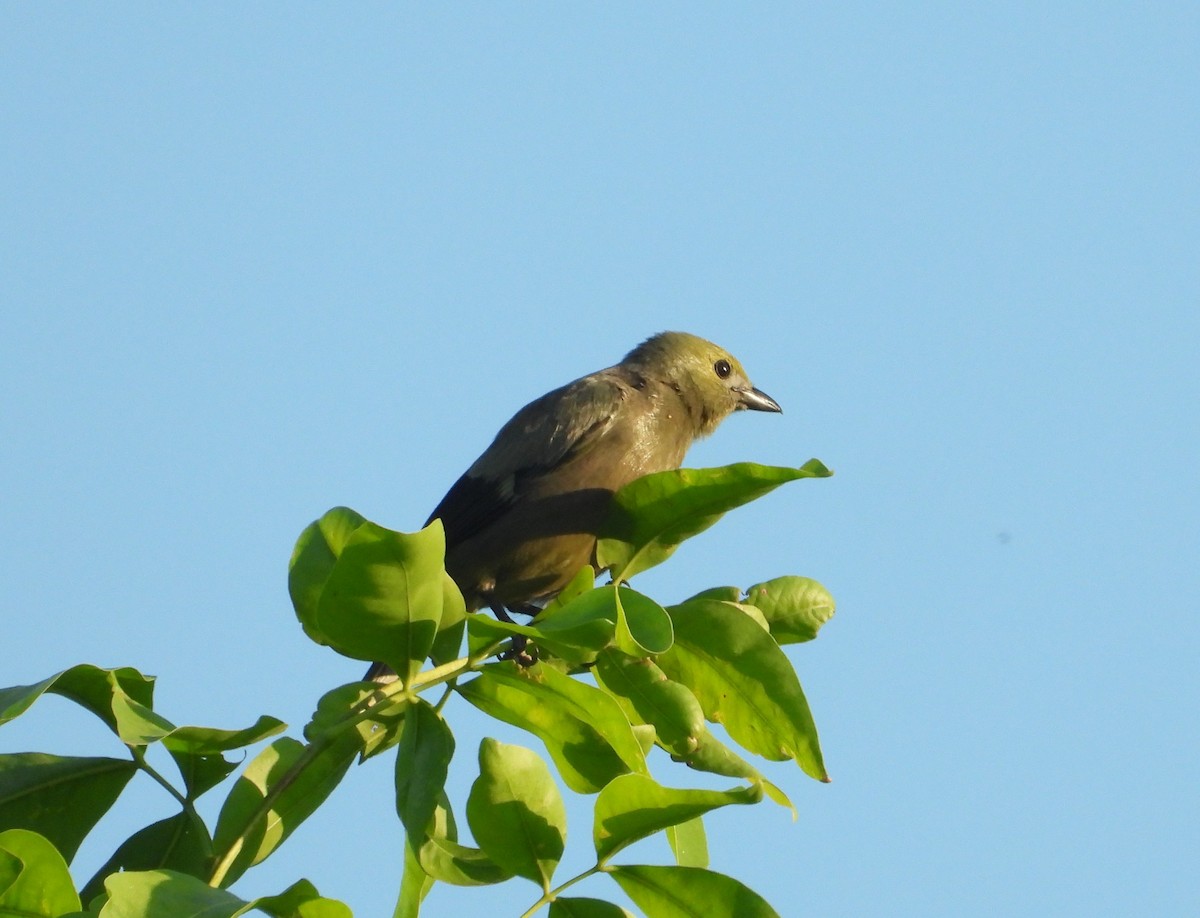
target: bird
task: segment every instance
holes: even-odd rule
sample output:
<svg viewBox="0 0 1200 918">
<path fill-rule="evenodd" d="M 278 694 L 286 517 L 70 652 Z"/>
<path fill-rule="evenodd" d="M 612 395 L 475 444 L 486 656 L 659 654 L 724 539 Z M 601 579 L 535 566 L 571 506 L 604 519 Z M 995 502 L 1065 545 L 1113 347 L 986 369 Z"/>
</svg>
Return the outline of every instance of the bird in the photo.
<svg viewBox="0 0 1200 918">
<path fill-rule="evenodd" d="M 631 350 L 620 362 L 552 390 L 519 410 L 499 431 L 492 442 L 448 491 L 426 521 L 441 520 L 446 536 L 445 568 L 462 593 L 468 612 L 486 607 L 510 622 L 506 610 L 530 613 L 561 590 L 586 563 L 595 566 L 596 533 L 606 514 L 613 494 L 625 484 L 650 473 L 679 468 L 691 443 L 712 433 L 725 418 L 739 410 L 782 412 L 779 403 L 751 383 L 741 363 L 724 348 L 693 334 L 671 331 L 653 335 Z M 378 683 L 396 678 L 387 664 L 374 663 L 364 678 Z"/>
</svg>

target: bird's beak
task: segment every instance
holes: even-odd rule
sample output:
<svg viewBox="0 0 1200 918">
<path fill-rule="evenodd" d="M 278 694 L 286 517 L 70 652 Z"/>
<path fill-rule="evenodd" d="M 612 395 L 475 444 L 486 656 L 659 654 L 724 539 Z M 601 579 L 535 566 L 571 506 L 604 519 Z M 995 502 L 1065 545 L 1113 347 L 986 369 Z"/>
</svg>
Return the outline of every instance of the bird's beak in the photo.
<svg viewBox="0 0 1200 918">
<path fill-rule="evenodd" d="M 739 401 L 738 408 L 779 413 L 783 412 L 781 406 L 772 398 L 764 392 L 754 387 L 739 390 Z"/>
</svg>

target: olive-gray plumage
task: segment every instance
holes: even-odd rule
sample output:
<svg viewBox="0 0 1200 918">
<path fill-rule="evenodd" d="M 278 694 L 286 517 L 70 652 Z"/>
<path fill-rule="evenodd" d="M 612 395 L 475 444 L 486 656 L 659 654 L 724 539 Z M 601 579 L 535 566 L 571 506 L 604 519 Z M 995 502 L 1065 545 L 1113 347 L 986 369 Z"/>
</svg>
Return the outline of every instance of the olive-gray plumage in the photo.
<svg viewBox="0 0 1200 918">
<path fill-rule="evenodd" d="M 446 568 L 464 595 L 468 609 L 514 607 L 554 596 L 585 564 L 593 563 L 597 529 L 616 489 L 645 474 L 679 467 L 690 444 L 713 431 L 724 418 L 738 409 L 780 412 L 779 404 L 751 384 L 738 360 L 720 347 L 688 333 L 666 332 L 651 337 L 630 352 L 620 363 L 576 380 L 526 405 L 500 430 L 492 443 L 455 483 L 430 516 L 442 520 L 446 535 Z M 368 679 L 388 671 L 377 663 Z"/>
</svg>

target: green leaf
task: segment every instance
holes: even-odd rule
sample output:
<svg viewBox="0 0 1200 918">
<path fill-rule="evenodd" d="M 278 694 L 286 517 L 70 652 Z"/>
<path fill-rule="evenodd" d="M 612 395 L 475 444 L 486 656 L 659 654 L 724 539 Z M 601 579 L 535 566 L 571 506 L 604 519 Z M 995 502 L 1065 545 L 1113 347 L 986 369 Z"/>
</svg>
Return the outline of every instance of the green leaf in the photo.
<svg viewBox="0 0 1200 918">
<path fill-rule="evenodd" d="M 794 669 L 779 645 L 750 618 L 723 602 L 697 600 L 669 609 L 677 636 L 671 651 L 658 657 L 657 663 L 670 678 L 689 687 L 699 700 L 709 720 L 722 723 L 735 741 L 749 750 L 774 761 L 794 759 L 809 776 L 828 782 L 813 718 Z"/>
<path fill-rule="evenodd" d="M 75 890 L 64 858 L 49 840 L 35 832 L 22 829 L 10 829 L 0 833 L 0 916 L 58 916 L 81 909 L 81 902 Z"/>
<path fill-rule="evenodd" d="M 539 647 L 546 649 L 552 654 L 574 665 L 592 661 L 598 651 L 612 643 L 615 627 L 611 621 L 601 618 L 579 621 L 561 621 L 557 618 L 550 619 L 543 625 L 524 625 L 496 620 L 486 613 L 468 616 L 467 628 L 471 635 L 489 642 L 513 635 L 523 635 Z"/>
<path fill-rule="evenodd" d="M 752 586 L 746 592 L 745 602 L 761 610 L 772 634 L 780 645 L 813 640 L 822 626 L 834 616 L 835 604 L 829 592 L 816 580 L 795 576 L 783 576 Z"/>
<path fill-rule="evenodd" d="M 330 737 L 341 731 L 348 720 L 369 709 L 370 716 L 357 720 L 353 728 L 359 734 L 363 745 L 360 757 L 365 760 L 391 747 L 398 739 L 402 728 L 407 702 L 402 696 L 393 695 L 385 699 L 380 697 L 381 687 L 374 683 L 358 681 L 339 686 L 327 692 L 319 701 L 315 712 L 303 731 L 304 737 L 312 743 L 323 737 Z"/>
<path fill-rule="evenodd" d="M 698 737 L 699 741 L 697 747 L 685 756 L 672 756 L 675 760 L 684 762 L 687 766 L 696 770 L 736 778 L 745 778 L 762 787 L 765 793 L 770 799 L 789 810 L 795 820 L 797 814 L 794 806 L 783 791 L 764 777 L 760 772 L 718 740 L 708 730 Z"/>
<path fill-rule="evenodd" d="M 410 703 L 399 745 L 395 771 L 396 809 L 408 835 L 409 844 L 416 850 L 422 843 L 430 826 L 438 802 L 442 795 L 455 744 L 450 728 L 435 710 L 425 701 L 418 699 Z"/>
<path fill-rule="evenodd" d="M 732 586 L 721 586 L 706 589 L 690 597 L 684 601 L 689 601 L 697 599 L 709 599 L 732 602 L 740 602 L 744 594 L 740 588 Z"/>
<path fill-rule="evenodd" d="M 575 897 L 560 897 L 550 904 L 549 918 L 633 918 L 632 914 L 625 909 L 613 903 L 593 898 Z"/>
<path fill-rule="evenodd" d="M 317 643 L 327 645 L 332 643 L 320 630 L 317 620 L 318 603 L 326 582 L 351 535 L 368 521 L 350 508 L 336 507 L 304 529 L 297 541 L 289 565 L 288 587 L 295 611 L 307 635 Z"/>
<path fill-rule="evenodd" d="M 438 632 L 444 596 L 444 535 L 440 520 L 413 535 L 395 532 L 364 522 L 349 537 L 326 580 L 317 604 L 317 628 L 335 650 L 354 659 L 386 661 L 407 685 L 430 652 Z"/>
<path fill-rule="evenodd" d="M 152 710 L 153 678 L 144 676 L 133 668 L 104 669 L 88 664 L 80 664 L 33 685 L 12 687 L 0 691 L 0 725 L 25 712 L 43 694 L 47 692 L 60 695 L 76 702 L 99 717 L 125 743 L 132 746 L 144 745 L 159 740 L 173 729 L 173 725 Z"/>
<path fill-rule="evenodd" d="M 622 866 L 611 868 L 609 872 L 635 904 L 653 918 L 709 918 L 716 915 L 740 918 L 780 918 L 763 898 L 733 878 L 701 868 L 678 866 Z"/>
<path fill-rule="evenodd" d="M 213 840 L 218 864 L 229 864 L 220 882 L 227 887 L 249 867 L 265 859 L 325 800 L 339 782 L 362 747 L 361 736 L 347 729 L 326 741 L 306 746 L 289 737 L 277 739 L 253 760 L 238 779 L 221 809 Z"/>
<path fill-rule="evenodd" d="M 596 577 L 595 571 L 590 564 L 582 567 L 565 587 L 556 594 L 544 607 L 538 618 L 544 620 L 556 614 L 561 609 L 577 598 L 593 590 Z"/>
<path fill-rule="evenodd" d="M 455 822 L 448 798 L 443 793 L 435 810 L 433 823 L 419 852 L 420 867 L 431 878 L 454 885 L 465 886 L 492 885 L 509 879 L 514 875 L 495 863 L 484 851 L 459 844 Z"/>
<path fill-rule="evenodd" d="M 512 874 L 498 865 L 482 850 L 463 845 L 453 840 L 440 836 L 428 836 L 423 844 L 419 855 L 421 866 L 436 880 L 454 885 L 465 886 L 492 885 L 511 879 Z"/>
<path fill-rule="evenodd" d="M 467 616 L 465 601 L 459 589 L 451 577 L 443 570 L 442 584 L 443 588 L 442 610 L 437 632 L 430 653 L 432 660 L 438 665 L 453 661 L 459 657 Z"/>
<path fill-rule="evenodd" d="M 351 910 L 342 902 L 322 897 L 310 881 L 302 879 L 277 896 L 264 897 L 256 899 L 249 905 L 275 918 L 353 918 Z"/>
<path fill-rule="evenodd" d="M 708 731 L 703 710 L 688 687 L 670 681 L 658 666 L 650 660 L 634 657 L 609 648 L 599 655 L 593 672 L 601 687 L 616 699 L 631 722 L 653 725 L 659 742 L 671 753 L 678 756 L 687 755 L 697 747 L 700 735 Z"/>
<path fill-rule="evenodd" d="M 205 825 L 190 813 L 182 812 L 145 827 L 125 841 L 96 873 L 80 893 L 83 901 L 89 901 L 102 893 L 106 877 L 118 871 L 138 871 L 168 869 L 198 877 L 203 876 L 212 855 L 212 843 Z"/>
<path fill-rule="evenodd" d="M 675 789 L 664 787 L 645 775 L 630 774 L 616 778 L 602 790 L 596 801 L 593 839 L 598 861 L 602 864 L 628 845 L 668 828 L 694 819 L 711 810 L 728 805 L 757 803 L 762 797 L 762 790 L 755 786 L 724 791 Z"/>
<path fill-rule="evenodd" d="M 276 918 L 352 918 L 349 908 L 336 900 L 322 898 L 310 882 L 303 879 L 278 896 L 263 897 L 247 902 L 222 889 L 211 887 L 195 877 L 167 870 L 115 873 L 105 882 L 109 900 L 101 912 L 101 918 L 237 918 L 257 908 Z"/>
<path fill-rule="evenodd" d="M 276 718 L 263 715 L 250 727 L 234 730 L 195 726 L 176 727 L 162 742 L 170 753 L 203 754 L 214 754 L 246 747 L 283 731 L 287 727 L 284 722 Z"/>
<path fill-rule="evenodd" d="M 566 814 L 561 795 L 545 763 L 532 751 L 520 746 L 504 744 L 489 738 L 483 738 L 479 752 L 480 774 L 472 786 L 467 805 L 468 821 L 475 839 L 492 860 L 511 873 L 540 884 L 544 892 L 549 892 L 551 878 L 565 848 Z"/>
<path fill-rule="evenodd" d="M 794 807 L 782 791 L 766 779 L 754 768 L 718 741 L 709 731 L 701 705 L 689 688 L 668 679 L 661 669 L 648 659 L 636 659 L 611 649 L 600 655 L 593 673 L 605 691 L 616 698 L 632 724 L 649 723 L 656 734 L 656 742 L 677 761 L 682 761 L 693 769 L 735 778 L 745 778 L 761 786 L 771 799 L 795 813 Z M 693 862 L 690 866 L 704 866 Z"/>
<path fill-rule="evenodd" d="M 19 876 L 24 867 L 23 862 L 17 857 L 4 850 L 0 850 L 0 898 Z"/>
<path fill-rule="evenodd" d="M 669 649 L 673 640 L 673 630 L 671 620 L 664 609 L 649 597 L 628 588 L 620 587 L 614 590 L 618 612 L 617 645 L 628 654 L 639 656 L 662 653 Z"/>
<path fill-rule="evenodd" d="M 133 761 L 108 758 L 63 757 L 40 753 L 17 753 L 0 756 L 0 830 L 20 828 L 34 830 L 47 838 L 68 859 L 72 859 L 84 838 L 113 804 L 137 769 Z"/>
<path fill-rule="evenodd" d="M 101 918 L 232 918 L 245 913 L 247 903 L 227 891 L 211 887 L 195 877 L 166 870 L 115 873 L 106 879 L 105 888 L 109 898 L 101 913 Z"/>
<path fill-rule="evenodd" d="M 673 553 L 680 543 L 710 527 L 726 512 L 766 494 L 783 483 L 802 478 L 827 477 L 833 473 L 814 458 L 798 469 L 741 463 L 720 468 L 671 470 L 644 476 L 621 488 L 614 496 L 610 513 L 601 527 L 597 550 L 598 563 L 611 571 L 614 581 L 620 582 L 662 562 Z"/>
<path fill-rule="evenodd" d="M 162 738 L 162 743 L 176 763 L 183 778 L 189 799 L 194 799 L 221 782 L 239 764 L 225 759 L 221 753 L 251 745 L 281 732 L 287 725 L 274 717 L 262 716 L 252 726 L 239 730 L 230 730 L 193 726 L 178 727 Z"/>
<path fill-rule="evenodd" d="M 537 666 L 533 675 L 540 677 L 546 687 L 568 701 L 573 706 L 574 712 L 580 720 L 591 725 L 620 758 L 629 771 L 648 774 L 649 770 L 645 760 L 645 749 L 639 741 L 621 707 L 609 694 L 577 678 L 572 677 L 549 667 Z"/>
<path fill-rule="evenodd" d="M 394 911 L 394 918 L 418 918 L 421 904 L 433 886 L 435 881 L 424 870 L 420 863 L 417 853 L 412 847 L 406 843 L 403 847 L 404 855 L 404 864 L 400 890 L 397 905 Z"/>
<path fill-rule="evenodd" d="M 593 725 L 580 717 L 578 705 L 546 686 L 545 681 L 527 670 L 520 670 L 510 662 L 485 664 L 477 678 L 458 685 L 456 690 L 467 700 L 485 713 L 535 734 L 542 740 L 567 786 L 579 793 L 596 793 L 614 777 L 629 771 L 629 767 Z M 545 667 L 533 667 L 541 673 L 552 671 Z"/>
<path fill-rule="evenodd" d="M 59 677 L 61 673 L 34 684 L 7 687 L 0 690 L 0 725 L 7 723 L 24 713 L 36 700 L 50 688 Z"/>
<path fill-rule="evenodd" d="M 666 832 L 670 846 L 676 858 L 676 863 L 681 866 L 704 867 L 709 866 L 709 857 L 706 834 L 702 817 L 698 816 L 693 819 L 668 827 Z"/>
</svg>

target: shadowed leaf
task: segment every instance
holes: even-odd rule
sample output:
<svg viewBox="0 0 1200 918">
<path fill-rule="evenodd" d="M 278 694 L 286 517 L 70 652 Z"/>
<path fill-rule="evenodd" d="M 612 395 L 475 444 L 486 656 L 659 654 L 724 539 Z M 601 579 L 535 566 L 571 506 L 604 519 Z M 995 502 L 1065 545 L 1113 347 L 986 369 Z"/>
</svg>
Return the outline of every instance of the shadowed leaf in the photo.
<svg viewBox="0 0 1200 918">
<path fill-rule="evenodd" d="M 125 841 L 96 873 L 80 893 L 83 901 L 89 901 L 103 892 L 105 878 L 118 871 L 139 871 L 168 869 L 198 877 L 202 876 L 212 855 L 212 844 L 206 826 L 189 813 L 182 812 L 145 827 Z"/>
<path fill-rule="evenodd" d="M 0 830 L 21 828 L 34 831 L 45 837 L 68 859 L 72 859 L 84 838 L 113 804 L 137 769 L 131 760 L 105 758 L 63 757 L 39 753 L 18 753 L 0 756 Z"/>
</svg>

